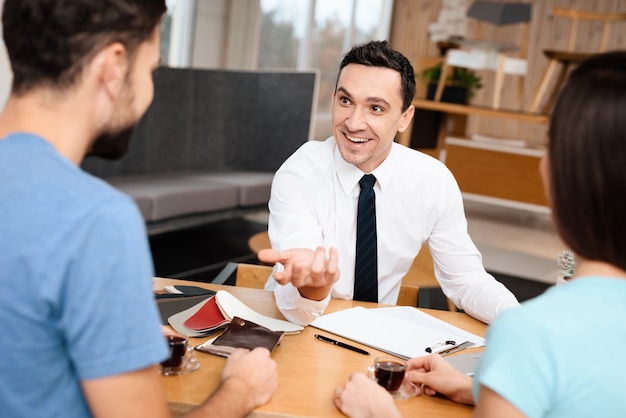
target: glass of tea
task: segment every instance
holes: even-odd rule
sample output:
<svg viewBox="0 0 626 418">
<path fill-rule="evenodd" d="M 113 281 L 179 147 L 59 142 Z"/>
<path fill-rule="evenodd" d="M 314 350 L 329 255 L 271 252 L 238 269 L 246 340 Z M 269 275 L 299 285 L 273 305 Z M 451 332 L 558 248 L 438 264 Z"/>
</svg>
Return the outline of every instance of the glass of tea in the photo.
<svg viewBox="0 0 626 418">
<path fill-rule="evenodd" d="M 404 360 L 393 356 L 381 356 L 374 359 L 374 365 L 368 368 L 368 374 L 370 378 L 374 380 L 383 387 L 396 399 L 401 399 L 411 397 L 417 395 L 418 389 L 412 382 L 404 382 L 404 378 L 408 363 Z"/>
<path fill-rule="evenodd" d="M 179 333 L 171 332 L 164 332 L 164 336 L 169 348 L 169 357 L 160 363 L 161 367 L 161 373 L 164 375 L 172 375 L 186 373 L 196 370 L 199 366 L 199 362 L 193 355 L 193 349 L 188 343 L 188 337 Z"/>
</svg>

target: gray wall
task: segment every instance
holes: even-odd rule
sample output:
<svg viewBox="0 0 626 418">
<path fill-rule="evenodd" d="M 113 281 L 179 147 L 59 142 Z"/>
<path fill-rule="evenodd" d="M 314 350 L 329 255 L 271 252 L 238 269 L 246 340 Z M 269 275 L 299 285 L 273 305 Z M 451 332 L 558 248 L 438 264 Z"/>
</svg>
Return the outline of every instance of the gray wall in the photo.
<svg viewBox="0 0 626 418">
<path fill-rule="evenodd" d="M 93 158 L 86 159 L 82 166 L 88 171 L 100 176 L 146 173 L 161 173 L 185 170 L 248 170 L 274 172 L 287 157 L 310 138 L 311 115 L 316 86 L 316 72 L 248 72 L 192 69 L 178 69 L 162 67 L 155 74 L 155 99 L 137 127 L 128 155 L 119 161 L 114 162 Z"/>
</svg>

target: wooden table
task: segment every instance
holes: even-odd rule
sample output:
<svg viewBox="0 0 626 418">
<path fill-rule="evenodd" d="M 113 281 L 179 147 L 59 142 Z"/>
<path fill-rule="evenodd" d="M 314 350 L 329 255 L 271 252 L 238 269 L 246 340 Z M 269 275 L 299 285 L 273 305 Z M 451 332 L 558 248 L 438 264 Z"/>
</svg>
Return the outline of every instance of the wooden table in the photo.
<svg viewBox="0 0 626 418">
<path fill-rule="evenodd" d="M 374 358 L 380 351 L 337 337 L 337 339 L 365 349 L 372 354 L 367 356 L 317 341 L 313 335 L 317 333 L 329 334 L 311 327 L 306 327 L 302 333 L 295 335 L 285 335 L 280 345 L 272 354 L 278 365 L 278 388 L 271 401 L 252 412 L 251 417 L 343 417 L 333 404 L 333 392 L 336 387 L 344 384 L 352 372 L 359 371 L 366 373 Z M 220 384 L 221 372 L 226 360 L 217 356 L 196 352 L 201 365 L 197 371 L 184 375 L 163 377 L 168 401 L 174 415 L 181 415 L 204 401 Z M 470 417 L 474 408 L 458 404 L 441 397 L 419 396 L 411 399 L 395 401 L 403 416 L 448 417 Z M 268 316 L 285 319 L 277 308 L 272 292 L 257 289 L 192 282 L 195 285 L 215 290 L 224 289 L 258 312 Z M 424 309 L 427 313 L 477 335 L 484 336 L 487 326 L 463 313 Z M 354 306 L 376 307 L 380 304 L 332 299 L 326 313 L 350 308 Z M 155 290 L 162 289 L 164 285 L 191 284 L 187 281 L 157 278 L 155 282 Z M 193 338 L 191 343 L 196 346 L 208 338 Z"/>
</svg>

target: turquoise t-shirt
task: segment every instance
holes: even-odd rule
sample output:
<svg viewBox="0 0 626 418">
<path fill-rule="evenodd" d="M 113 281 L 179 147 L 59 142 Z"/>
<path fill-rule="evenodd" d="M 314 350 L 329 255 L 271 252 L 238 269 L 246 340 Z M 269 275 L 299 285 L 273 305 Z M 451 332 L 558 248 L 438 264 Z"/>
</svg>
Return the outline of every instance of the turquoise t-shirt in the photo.
<svg viewBox="0 0 626 418">
<path fill-rule="evenodd" d="M 100 378 L 144 368 L 163 360 L 168 354 L 161 331 L 158 313 L 151 290 L 153 270 L 144 223 L 133 201 L 98 179 L 87 174 L 61 156 L 47 141 L 31 134 L 15 134 L 0 140 L 0 301 L 0 395 L 1 415 L 9 417 L 82 417 L 91 416 L 80 387 L 80 380 Z"/>
<path fill-rule="evenodd" d="M 488 328 L 486 349 L 476 372 L 474 382 L 474 398 L 478 401 L 478 386 L 483 385 L 498 393 L 528 417 L 574 418 L 579 417 L 623 417 L 626 413 L 626 360 L 624 356 L 626 344 L 626 280 L 601 277 L 583 277 L 550 289 L 544 294 L 525 303 L 521 307 L 506 311 Z"/>
</svg>

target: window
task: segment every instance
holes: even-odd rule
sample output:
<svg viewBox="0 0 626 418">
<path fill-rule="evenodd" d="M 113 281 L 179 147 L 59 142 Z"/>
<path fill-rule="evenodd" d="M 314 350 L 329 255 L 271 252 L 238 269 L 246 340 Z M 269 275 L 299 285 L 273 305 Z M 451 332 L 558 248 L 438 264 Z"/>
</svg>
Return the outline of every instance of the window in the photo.
<svg viewBox="0 0 626 418">
<path fill-rule="evenodd" d="M 194 10 L 196 4 L 194 0 L 166 0 L 167 11 L 162 21 L 161 28 L 161 42 L 160 49 L 162 65 L 174 67 L 188 67 L 190 62 L 190 54 L 192 43 L 192 34 Z"/>
<path fill-rule="evenodd" d="M 349 50 L 353 45 L 371 40 L 382 40 L 388 38 L 392 7 L 392 0 L 261 0 L 261 15 L 258 68 L 294 68 L 298 69 L 319 68 L 320 78 L 315 139 L 323 139 L 330 135 L 330 106 L 339 64 L 343 54 Z"/>
<path fill-rule="evenodd" d="M 175 0 L 167 0 L 168 10 L 162 25 L 162 65 L 181 67 L 244 69 L 293 69 L 304 70 L 314 68 L 320 69 L 320 80 L 314 130 L 315 139 L 324 139 L 330 135 L 330 105 L 339 63 L 343 54 L 356 44 L 388 38 L 393 0 Z"/>
<path fill-rule="evenodd" d="M 0 109 L 2 109 L 6 101 L 10 94 L 12 80 L 13 76 L 11 67 L 2 36 L 2 23 L 0 20 Z M 3 7 L 3 0 L 0 0 L 0 11 Z"/>
</svg>

